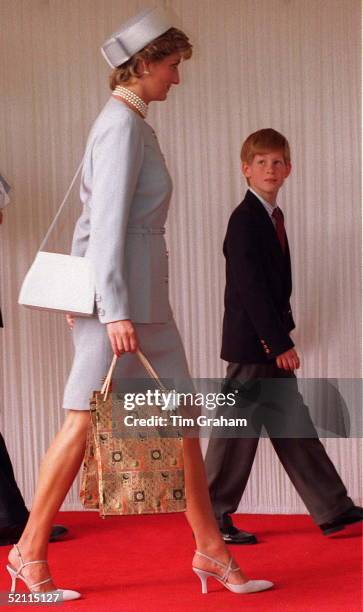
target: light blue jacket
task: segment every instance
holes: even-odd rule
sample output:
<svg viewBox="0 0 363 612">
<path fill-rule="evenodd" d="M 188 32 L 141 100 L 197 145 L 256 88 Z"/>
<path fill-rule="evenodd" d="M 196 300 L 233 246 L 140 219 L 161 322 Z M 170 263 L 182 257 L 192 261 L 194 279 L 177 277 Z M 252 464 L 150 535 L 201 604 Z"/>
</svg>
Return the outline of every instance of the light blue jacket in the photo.
<svg viewBox="0 0 363 612">
<path fill-rule="evenodd" d="M 95 273 L 97 313 L 101 324 L 129 318 L 136 323 L 160 323 L 168 321 L 171 317 L 168 295 L 168 267 L 166 246 L 163 233 L 172 189 L 171 180 L 155 134 L 150 126 L 138 115 L 122 102 L 111 97 L 95 122 L 88 140 L 82 174 L 80 195 L 84 210 L 76 224 L 72 246 L 72 254 L 89 258 L 93 263 Z"/>
</svg>

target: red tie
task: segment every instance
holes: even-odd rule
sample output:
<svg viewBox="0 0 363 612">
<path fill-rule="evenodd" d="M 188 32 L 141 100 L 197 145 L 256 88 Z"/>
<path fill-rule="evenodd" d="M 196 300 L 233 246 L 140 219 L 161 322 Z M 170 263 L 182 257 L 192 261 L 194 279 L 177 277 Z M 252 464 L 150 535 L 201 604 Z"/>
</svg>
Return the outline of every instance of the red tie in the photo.
<svg viewBox="0 0 363 612">
<path fill-rule="evenodd" d="M 283 253 L 285 253 L 286 247 L 286 235 L 284 225 L 284 217 L 282 211 L 277 207 L 275 207 L 271 216 L 275 219 L 277 236 Z"/>
</svg>

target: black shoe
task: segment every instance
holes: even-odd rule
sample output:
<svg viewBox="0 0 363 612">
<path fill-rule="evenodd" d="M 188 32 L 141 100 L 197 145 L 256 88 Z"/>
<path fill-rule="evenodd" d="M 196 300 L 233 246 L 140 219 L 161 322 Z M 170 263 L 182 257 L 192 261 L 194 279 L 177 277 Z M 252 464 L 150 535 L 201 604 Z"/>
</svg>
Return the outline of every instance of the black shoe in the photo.
<svg viewBox="0 0 363 612">
<path fill-rule="evenodd" d="M 57 524 L 52 526 L 52 528 L 49 539 L 50 542 L 56 541 L 61 537 L 68 533 L 68 528 L 65 527 Z"/>
<path fill-rule="evenodd" d="M 363 520 L 363 508 L 357 506 L 353 506 L 353 507 L 341 514 L 336 517 L 333 521 L 321 524 L 320 528 L 324 535 L 329 535 L 335 533 L 344 529 L 348 525 L 359 522 Z"/>
<path fill-rule="evenodd" d="M 257 544 L 257 539 L 255 535 L 238 529 L 232 525 L 224 528 L 220 528 L 220 531 L 225 542 L 231 544 Z"/>
<path fill-rule="evenodd" d="M 10 545 L 18 542 L 23 532 L 26 523 L 13 525 L 5 528 L 0 528 L 0 546 Z M 49 539 L 50 542 L 56 541 L 59 537 L 67 533 L 68 529 L 60 525 L 53 525 L 51 533 Z"/>
</svg>

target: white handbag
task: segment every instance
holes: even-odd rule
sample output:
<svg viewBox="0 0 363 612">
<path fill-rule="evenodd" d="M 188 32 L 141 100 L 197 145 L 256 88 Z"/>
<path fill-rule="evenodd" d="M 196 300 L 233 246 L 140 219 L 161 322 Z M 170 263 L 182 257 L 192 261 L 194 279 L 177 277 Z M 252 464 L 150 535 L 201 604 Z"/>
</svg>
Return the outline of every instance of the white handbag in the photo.
<svg viewBox="0 0 363 612">
<path fill-rule="evenodd" d="M 22 284 L 18 300 L 19 304 L 32 308 L 73 314 L 79 316 L 93 316 L 95 301 L 95 281 L 91 261 L 84 257 L 48 252 L 40 250 L 45 244 L 60 214 L 83 164 L 82 160 L 59 209 Z"/>
</svg>

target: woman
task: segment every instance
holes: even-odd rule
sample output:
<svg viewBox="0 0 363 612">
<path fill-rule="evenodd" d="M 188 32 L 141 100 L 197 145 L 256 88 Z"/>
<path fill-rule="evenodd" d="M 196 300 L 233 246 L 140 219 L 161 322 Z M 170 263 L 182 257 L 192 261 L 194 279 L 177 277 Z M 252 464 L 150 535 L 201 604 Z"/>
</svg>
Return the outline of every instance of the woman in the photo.
<svg viewBox="0 0 363 612">
<path fill-rule="evenodd" d="M 76 226 L 73 243 L 73 254 L 89 257 L 93 261 L 96 283 L 97 317 L 89 319 L 76 318 L 74 327 L 75 358 L 65 391 L 64 406 L 67 411 L 65 422 L 43 460 L 38 487 L 29 520 L 18 545 L 10 551 L 8 569 L 14 580 L 18 577 L 33 591 L 49 591 L 55 589 L 46 562 L 48 536 L 53 519 L 76 475 L 82 462 L 89 423 L 89 397 L 107 371 L 113 353 L 123 358 L 118 361 L 118 377 L 123 379 L 146 378 L 133 354 L 140 345 L 162 378 L 190 379 L 183 347 L 169 307 L 167 287 L 167 258 L 163 233 L 171 191 L 171 182 L 153 130 L 145 121 L 147 106 L 151 101 L 165 100 L 171 86 L 179 83 L 178 64 L 191 56 L 192 48 L 185 34 L 172 27 L 172 22 L 164 10 L 150 8 L 126 23 L 103 47 L 102 52 L 114 69 L 111 78 L 112 95 L 94 125 L 88 141 L 82 174 L 81 197 L 84 204 L 83 212 Z M 201 580 L 205 593 L 207 577 L 213 576 L 234 592 L 245 593 L 271 588 L 272 584 L 266 581 L 248 581 L 232 559 L 220 535 L 211 508 L 198 438 L 184 439 L 187 516 L 195 537 L 197 549 L 193 559 L 193 569 Z M 64 599 L 77 599 L 80 593 L 62 590 Z M 71 327 L 75 321 L 68 317 Z"/>
</svg>

